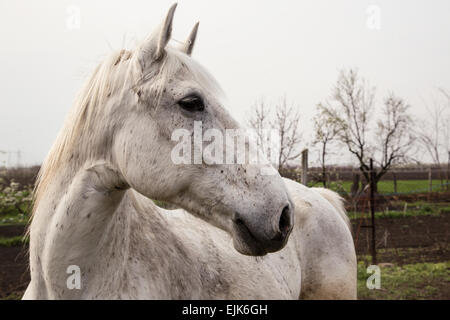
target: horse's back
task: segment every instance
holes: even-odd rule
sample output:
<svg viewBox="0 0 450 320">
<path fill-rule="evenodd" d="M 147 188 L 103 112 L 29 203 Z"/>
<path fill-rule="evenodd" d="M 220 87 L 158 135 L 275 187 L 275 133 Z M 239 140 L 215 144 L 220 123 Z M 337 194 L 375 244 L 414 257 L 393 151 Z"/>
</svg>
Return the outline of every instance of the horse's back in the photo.
<svg viewBox="0 0 450 320">
<path fill-rule="evenodd" d="M 288 179 L 284 179 L 291 197 L 295 204 L 296 210 L 294 231 L 289 241 L 295 242 L 299 250 L 302 273 L 301 298 L 306 299 L 356 299 L 356 256 L 350 227 L 340 197 L 330 190 L 318 188 L 310 188 Z"/>
</svg>

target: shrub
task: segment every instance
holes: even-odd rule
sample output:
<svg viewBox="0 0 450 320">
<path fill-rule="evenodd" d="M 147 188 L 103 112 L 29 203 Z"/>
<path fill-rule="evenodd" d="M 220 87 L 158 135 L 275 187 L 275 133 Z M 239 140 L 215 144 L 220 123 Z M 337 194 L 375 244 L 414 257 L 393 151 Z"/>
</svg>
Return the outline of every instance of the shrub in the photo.
<svg viewBox="0 0 450 320">
<path fill-rule="evenodd" d="M 20 184 L 11 179 L 9 185 L 4 183 L 6 181 L 0 177 L 0 216 L 6 215 L 17 214 L 28 215 L 32 200 L 32 187 L 28 186 L 21 188 Z"/>
</svg>

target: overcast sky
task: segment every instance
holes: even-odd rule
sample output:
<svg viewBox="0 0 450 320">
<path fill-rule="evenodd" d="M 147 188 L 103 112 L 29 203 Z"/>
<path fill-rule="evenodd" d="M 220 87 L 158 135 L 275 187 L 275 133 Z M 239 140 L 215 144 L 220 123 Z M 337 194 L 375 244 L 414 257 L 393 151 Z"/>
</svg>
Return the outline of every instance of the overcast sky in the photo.
<svg viewBox="0 0 450 320">
<path fill-rule="evenodd" d="M 434 93 L 437 87 L 450 88 L 450 0 L 388 1 L 260 1 L 208 0 L 180 1 L 175 15 L 173 37 L 179 40 L 184 40 L 197 20 L 201 23 L 193 56 L 215 76 L 227 94 L 231 113 L 240 120 L 244 119 L 255 100 L 264 97 L 270 102 L 284 95 L 302 110 L 306 144 L 316 104 L 329 96 L 339 70 L 344 67 L 357 67 L 362 75 L 377 87 L 378 102 L 391 90 L 409 102 L 416 117 L 426 116 L 423 103 Z M 0 74 L 0 150 L 22 152 L 21 164 L 38 164 L 44 159 L 82 83 L 102 58 L 113 50 L 125 47 L 130 49 L 158 25 L 173 1 L 127 1 L 0 0 L 0 37 L 1 41 Z M 0 154 L 0 166 L 6 156 Z M 10 164 L 15 164 L 16 158 L 12 155 Z"/>
</svg>

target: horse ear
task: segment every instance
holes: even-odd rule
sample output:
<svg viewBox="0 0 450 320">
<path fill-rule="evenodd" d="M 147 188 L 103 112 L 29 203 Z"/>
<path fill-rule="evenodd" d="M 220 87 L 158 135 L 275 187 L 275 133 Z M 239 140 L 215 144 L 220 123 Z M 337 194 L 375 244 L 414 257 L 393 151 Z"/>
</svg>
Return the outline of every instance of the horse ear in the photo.
<svg viewBox="0 0 450 320">
<path fill-rule="evenodd" d="M 199 22 L 197 22 L 193 28 L 188 38 L 181 48 L 181 51 L 185 52 L 186 54 L 190 56 L 192 53 L 196 38 L 199 25 Z"/>
<path fill-rule="evenodd" d="M 144 69 L 144 67 L 148 61 L 152 61 L 161 59 L 164 54 L 165 48 L 169 41 L 171 37 L 172 31 L 172 24 L 175 11 L 177 4 L 178 3 L 174 3 L 170 8 L 164 20 L 158 29 L 147 38 L 144 42 L 140 49 L 139 56 L 139 60 Z"/>
</svg>

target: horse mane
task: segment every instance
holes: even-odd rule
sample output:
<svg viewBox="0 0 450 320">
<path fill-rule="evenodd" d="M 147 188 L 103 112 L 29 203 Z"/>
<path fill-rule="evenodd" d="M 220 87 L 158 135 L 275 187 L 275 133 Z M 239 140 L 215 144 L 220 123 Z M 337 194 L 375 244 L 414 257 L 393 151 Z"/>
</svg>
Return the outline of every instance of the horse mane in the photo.
<svg viewBox="0 0 450 320">
<path fill-rule="evenodd" d="M 95 123 L 104 111 L 107 99 L 115 93 L 124 93 L 125 89 L 134 88 L 150 80 L 152 81 L 149 85 L 157 101 L 154 103 L 158 106 L 160 97 L 167 83 L 173 74 L 181 68 L 187 68 L 194 77 L 197 82 L 206 88 L 219 94 L 223 93 L 213 77 L 200 65 L 181 51 L 170 47 L 166 47 L 166 52 L 159 64 L 159 68 L 152 68 L 152 70 L 142 70 L 136 57 L 139 47 L 135 52 L 123 50 L 112 53 L 101 63 L 97 67 L 79 92 L 65 121 L 38 174 L 33 194 L 33 204 L 30 222 L 43 195 L 61 166 L 71 160 L 80 135 L 95 127 Z M 92 153 L 88 145 L 85 149 L 87 154 Z"/>
<path fill-rule="evenodd" d="M 123 87 L 126 83 L 118 77 L 113 75 L 118 75 L 117 69 L 121 67 L 124 61 L 131 57 L 131 52 L 123 50 L 112 54 L 99 64 L 80 90 L 66 119 L 58 135 L 40 169 L 37 177 L 34 191 L 32 216 L 34 214 L 40 199 L 42 195 L 47 188 L 54 175 L 64 162 L 68 160 L 76 144 L 77 137 L 86 129 L 94 116 L 96 111 L 102 106 L 111 93 L 119 87 Z"/>
</svg>

